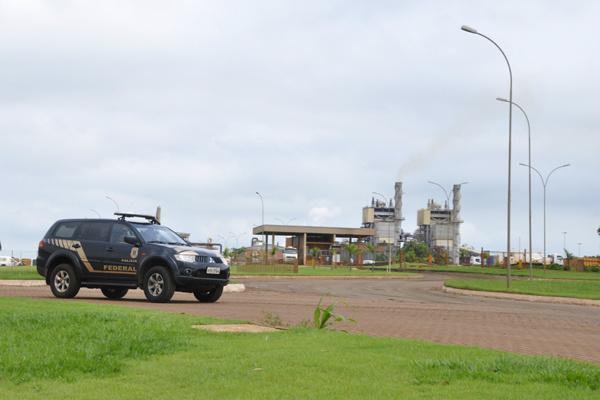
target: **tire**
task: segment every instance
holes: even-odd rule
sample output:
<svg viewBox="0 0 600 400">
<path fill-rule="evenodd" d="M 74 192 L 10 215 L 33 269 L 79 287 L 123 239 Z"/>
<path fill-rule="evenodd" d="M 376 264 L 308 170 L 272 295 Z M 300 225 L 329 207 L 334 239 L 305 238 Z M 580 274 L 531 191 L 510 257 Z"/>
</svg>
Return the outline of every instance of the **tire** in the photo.
<svg viewBox="0 0 600 400">
<path fill-rule="evenodd" d="M 223 292 L 223 286 L 219 286 L 212 289 L 203 289 L 195 291 L 193 293 L 197 300 L 201 302 L 216 302 L 221 296 Z"/>
<path fill-rule="evenodd" d="M 57 298 L 72 298 L 76 296 L 80 289 L 80 282 L 72 266 L 69 264 L 64 263 L 59 265 L 53 269 L 50 279 L 50 284 L 52 292 Z"/>
<path fill-rule="evenodd" d="M 129 289 L 128 288 L 114 287 L 105 287 L 100 289 L 104 296 L 110 299 L 119 299 L 123 297 L 127 294 Z"/>
<path fill-rule="evenodd" d="M 144 281 L 144 292 L 146 297 L 150 302 L 159 303 L 168 302 L 173 296 L 175 289 L 174 283 L 170 273 L 165 267 L 157 266 L 152 268 L 145 274 Z"/>
</svg>

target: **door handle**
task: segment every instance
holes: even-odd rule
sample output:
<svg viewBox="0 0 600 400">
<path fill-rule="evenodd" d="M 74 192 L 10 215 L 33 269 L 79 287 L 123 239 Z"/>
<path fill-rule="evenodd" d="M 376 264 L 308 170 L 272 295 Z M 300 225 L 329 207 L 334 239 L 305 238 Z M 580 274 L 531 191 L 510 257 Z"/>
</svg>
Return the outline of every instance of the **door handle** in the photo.
<svg viewBox="0 0 600 400">
<path fill-rule="evenodd" d="M 80 245 L 76 243 L 77 244 L 73 244 L 72 247 L 76 249 L 80 248 L 81 246 Z"/>
<path fill-rule="evenodd" d="M 111 246 L 112 247 L 107 247 L 105 250 L 109 252 L 111 252 L 115 250 L 115 248 Z"/>
</svg>

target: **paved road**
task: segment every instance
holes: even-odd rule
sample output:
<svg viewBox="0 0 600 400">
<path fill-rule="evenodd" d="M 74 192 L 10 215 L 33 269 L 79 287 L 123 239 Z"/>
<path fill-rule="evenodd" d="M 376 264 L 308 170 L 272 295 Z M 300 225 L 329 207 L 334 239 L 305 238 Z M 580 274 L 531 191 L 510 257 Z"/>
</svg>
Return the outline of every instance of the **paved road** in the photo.
<svg viewBox="0 0 600 400">
<path fill-rule="evenodd" d="M 247 287 L 244 293 L 227 293 L 215 304 L 200 304 L 190 294 L 176 293 L 172 301 L 165 304 L 154 304 L 146 301 L 141 290 L 132 291 L 122 300 L 114 301 L 103 298 L 99 290 L 82 289 L 75 301 L 120 305 L 231 319 L 240 319 L 265 324 L 269 315 L 280 319 L 286 324 L 295 325 L 311 319 L 320 297 L 325 293 L 334 293 L 340 297 L 329 296 L 322 303 L 326 306 L 335 301 L 344 301 L 349 305 L 339 304 L 334 311 L 358 322 L 360 327 L 353 325 L 335 325 L 340 329 L 377 336 L 417 339 L 433 342 L 483 347 L 523 354 L 560 356 L 600 364 L 600 307 L 565 304 L 541 303 L 467 296 L 446 293 L 441 290 L 443 281 L 457 276 L 437 273 L 425 273 L 423 279 L 280 279 L 246 278 L 236 279 Z M 0 286 L 0 296 L 54 299 L 48 287 L 20 287 Z"/>
</svg>

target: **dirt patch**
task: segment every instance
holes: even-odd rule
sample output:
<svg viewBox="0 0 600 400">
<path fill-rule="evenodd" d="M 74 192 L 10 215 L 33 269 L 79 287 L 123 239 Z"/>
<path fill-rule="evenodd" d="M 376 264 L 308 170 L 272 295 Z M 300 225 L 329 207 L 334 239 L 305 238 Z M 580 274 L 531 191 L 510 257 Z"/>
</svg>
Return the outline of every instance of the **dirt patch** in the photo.
<svg viewBox="0 0 600 400">
<path fill-rule="evenodd" d="M 269 327 L 247 324 L 226 324 L 224 325 L 193 325 L 192 328 L 200 329 L 209 330 L 217 332 L 246 332 L 255 333 L 270 332 L 279 331 L 279 329 Z"/>
</svg>

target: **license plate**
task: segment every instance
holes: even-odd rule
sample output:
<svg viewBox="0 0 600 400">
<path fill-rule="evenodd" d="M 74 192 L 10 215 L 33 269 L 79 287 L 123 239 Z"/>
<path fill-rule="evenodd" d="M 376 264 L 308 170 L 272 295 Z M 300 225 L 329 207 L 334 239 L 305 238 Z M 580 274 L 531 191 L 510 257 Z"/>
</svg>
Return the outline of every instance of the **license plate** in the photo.
<svg viewBox="0 0 600 400">
<path fill-rule="evenodd" d="M 220 274 L 220 268 L 216 267 L 207 267 L 207 274 Z"/>
</svg>

